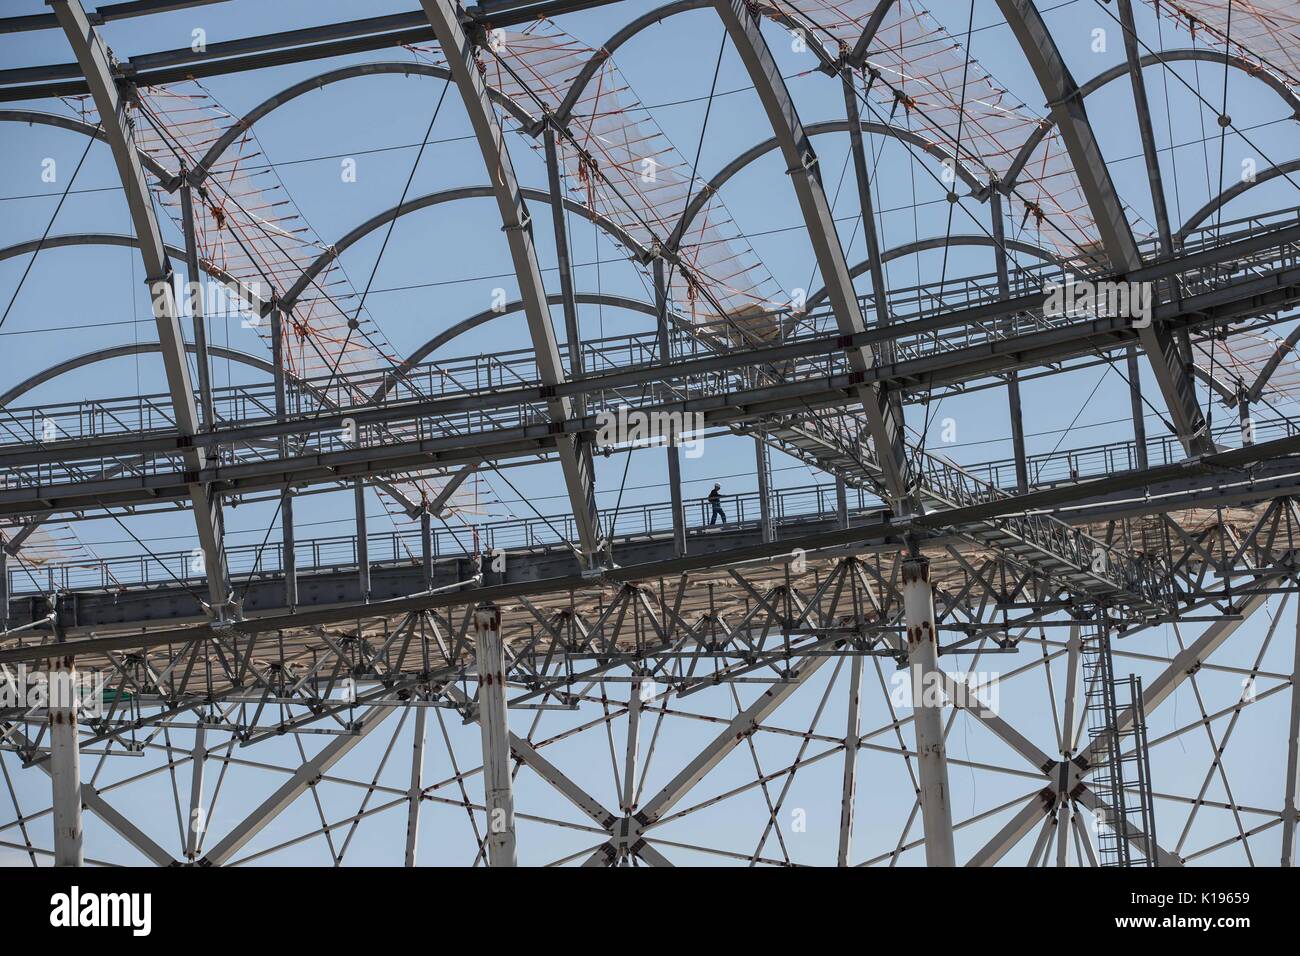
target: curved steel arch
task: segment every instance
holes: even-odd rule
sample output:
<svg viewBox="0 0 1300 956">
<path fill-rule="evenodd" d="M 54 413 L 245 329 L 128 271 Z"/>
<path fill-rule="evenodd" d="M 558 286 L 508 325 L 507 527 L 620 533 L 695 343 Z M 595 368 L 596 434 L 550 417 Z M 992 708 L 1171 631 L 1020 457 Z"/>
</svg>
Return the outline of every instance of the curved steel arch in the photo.
<svg viewBox="0 0 1300 956">
<path fill-rule="evenodd" d="M 601 66 L 611 58 L 616 50 L 644 30 L 672 16 L 695 9 L 707 9 L 712 7 L 712 0 L 676 0 L 667 5 L 651 10 L 627 24 L 606 40 L 586 62 L 571 83 L 554 115 L 555 121 L 564 126 L 585 89 Z"/>
<path fill-rule="evenodd" d="M 938 236 L 919 240 L 893 247 L 881 254 L 882 262 L 888 262 L 918 252 L 950 246 L 983 246 L 998 249 L 999 243 L 993 237 L 980 234 L 960 234 L 946 237 Z M 1016 239 L 1007 239 L 1001 244 L 1007 251 L 1014 251 L 1033 256 L 1044 261 L 1068 267 L 1068 263 L 1061 256 L 1042 248 Z M 867 258 L 850 269 L 850 277 L 856 278 L 869 271 L 871 264 Z M 824 286 L 806 300 L 809 308 L 821 303 L 828 293 Z"/>
<path fill-rule="evenodd" d="M 16 122 L 31 125 L 45 125 L 80 133 L 93 139 L 98 139 L 107 143 L 108 140 L 102 126 L 96 126 L 68 117 L 32 110 L 7 110 L 0 110 L 0 122 Z M 170 190 L 180 183 L 179 177 L 167 170 L 145 151 L 137 149 L 136 153 L 142 165 Z"/>
<path fill-rule="evenodd" d="M 0 248 L 0 261 L 29 253 L 58 248 L 64 248 L 85 245 L 102 245 L 132 248 L 138 247 L 138 240 L 134 235 L 119 233 L 79 233 L 50 236 L 41 239 L 28 240 L 6 247 Z M 183 260 L 185 251 L 171 244 L 163 244 L 168 254 Z"/>
<path fill-rule="evenodd" d="M 273 111 L 307 93 L 347 79 L 373 75 L 423 75 L 451 81 L 451 72 L 445 67 L 413 62 L 384 61 L 372 63 L 356 64 L 329 71 L 299 82 L 276 93 L 242 116 L 215 141 L 196 165 L 190 176 L 190 181 L 197 185 L 207 178 L 211 169 L 229 147 L 257 122 Z M 488 95 L 511 114 L 527 129 L 535 123 L 535 119 L 510 98 L 489 86 Z"/>
<path fill-rule="evenodd" d="M 162 351 L 160 342 L 126 344 L 104 348 L 57 363 L 34 374 L 0 394 L 0 408 L 5 407 L 15 399 L 37 387 L 60 376 L 84 367 L 121 357 Z M 247 353 L 211 344 L 208 348 L 209 355 L 252 367 L 273 375 L 275 369 L 270 362 Z M 196 346 L 191 343 L 185 343 L 186 352 L 195 352 Z"/>
<path fill-rule="evenodd" d="M 432 337 L 412 352 L 395 368 L 386 375 L 384 381 L 371 397 L 372 402 L 381 401 L 397 382 L 424 359 L 450 341 L 495 318 L 520 311 L 525 307 L 522 300 L 514 300 L 500 309 L 488 309 L 470 316 Z M 574 297 L 577 304 L 593 304 L 620 308 L 656 316 L 657 312 L 655 305 L 627 297 L 603 293 L 577 293 Z M 547 305 L 558 305 L 563 303 L 563 293 L 547 295 Z M 670 312 L 669 316 L 681 323 L 680 317 Z"/>
<path fill-rule="evenodd" d="M 121 357 L 162 351 L 162 346 L 159 342 L 147 343 L 135 343 L 105 348 L 57 363 L 31 376 L 0 394 L 0 409 L 7 407 L 10 402 L 40 385 L 80 368 Z M 248 365 L 273 374 L 273 366 L 268 362 L 245 353 L 219 346 L 208 346 L 209 355 Z M 24 521 L 21 528 L 5 546 L 5 550 L 16 555 L 28 537 L 42 525 L 53 519 L 52 515 Z M 187 352 L 194 352 L 197 348 L 194 344 L 186 343 L 184 347 Z M 0 250 L 0 259 L 5 250 Z"/>
<path fill-rule="evenodd" d="M 1241 71 L 1273 88 L 1287 105 L 1292 108 L 1295 118 L 1300 120 L 1300 96 L 1281 77 L 1243 57 L 1205 48 L 1181 48 L 1148 54 L 1140 58 L 1139 63 L 1144 69 L 1170 62 L 1202 61 L 1222 64 Z M 1085 97 L 1118 78 L 1128 74 L 1127 63 L 1120 63 L 1098 74 L 1080 86 L 1080 95 Z"/>
<path fill-rule="evenodd" d="M 0 261 L 21 255 L 57 248 L 64 248 L 85 245 L 102 245 L 138 248 L 138 239 L 133 235 L 113 233 L 81 233 L 45 237 L 41 240 L 29 240 L 0 249 Z M 208 275 L 231 289 L 260 314 L 268 313 L 272 305 L 267 302 L 241 280 L 207 261 L 200 259 L 200 268 Z M 169 256 L 183 262 L 187 259 L 183 248 L 164 243 L 163 247 Z"/>
<path fill-rule="evenodd" d="M 562 125 L 566 124 L 578 100 L 600 67 L 612 57 L 615 51 L 641 32 L 669 17 L 694 10 L 712 8 L 712 0 L 674 0 L 676 1 L 650 11 L 630 22 L 614 34 L 589 58 L 571 84 L 555 114 L 555 120 Z M 676 251 L 686 230 L 714 192 L 742 169 L 766 153 L 779 148 L 779 141 L 773 137 L 742 154 L 722 168 L 696 196 L 684 213 L 666 244 L 669 249 Z M 941 162 L 953 160 L 956 174 L 977 194 L 986 185 L 961 162 L 941 147 L 910 131 L 874 122 L 863 122 L 860 127 L 865 131 L 909 142 L 936 157 Z M 804 130 L 809 136 L 850 130 L 848 120 L 811 123 Z M 894 0 L 882 0 L 876 11 L 882 16 Z M 875 30 L 869 25 L 863 36 L 869 41 Z"/>
<path fill-rule="evenodd" d="M 1294 118 L 1300 120 L 1300 95 L 1278 76 L 1241 57 L 1207 49 L 1184 48 L 1145 55 L 1138 61 L 1143 68 L 1160 65 L 1164 62 L 1202 61 L 1225 64 L 1261 81 L 1276 91 L 1286 105 L 1292 109 Z M 1008 193 L 1014 186 L 1030 157 L 1055 125 L 1054 120 L 1047 120 L 1036 128 L 1019 150 L 1000 189 Z M 1078 88 L 1078 96 L 1085 98 L 1115 80 L 1128 75 L 1128 64 L 1122 62 L 1092 77 Z"/>
<path fill-rule="evenodd" d="M 0 408 L 4 408 L 16 398 L 47 382 L 77 369 L 124 356 L 161 351 L 161 344 L 156 343 L 136 343 L 105 348 L 81 355 L 46 368 L 0 394 Z M 275 375 L 275 367 L 271 362 L 246 353 L 220 346 L 209 345 L 208 355 L 252 367 L 271 375 Z M 45 516 L 23 523 L 21 531 L 11 539 L 5 548 L 15 555 L 29 535 L 42 525 L 48 523 L 53 516 Z M 410 512 L 414 505 L 390 481 L 375 479 L 373 484 L 390 495 L 400 506 Z M 328 398 L 312 389 L 308 380 L 286 370 L 284 375 L 305 389 L 316 393 L 324 402 L 329 403 Z M 197 349 L 197 345 L 185 343 L 186 352 L 194 353 Z"/>
<path fill-rule="evenodd" d="M 127 344 L 104 348 L 63 361 L 38 372 L 0 394 L 0 408 L 5 408 L 15 399 L 44 383 L 81 368 L 122 357 L 161 351 L 160 342 Z M 208 355 L 248 366 L 271 375 L 275 375 L 275 366 L 269 361 L 250 354 L 221 346 L 209 345 Z M 374 485 L 387 493 L 401 506 L 410 512 L 412 504 L 390 481 L 375 479 Z M 24 530 L 9 543 L 19 546 L 32 531 L 49 521 L 52 515 L 23 523 Z M 325 404 L 331 404 L 328 397 L 314 390 L 309 381 L 286 369 L 285 377 L 317 395 Z M 197 349 L 197 345 L 185 343 L 186 352 L 194 353 Z"/>
<path fill-rule="evenodd" d="M 1250 189 L 1265 182 L 1296 172 L 1300 172 L 1300 159 L 1294 159 L 1259 171 L 1252 180 L 1239 182 L 1228 188 L 1194 212 L 1173 235 L 1175 246 L 1181 246 L 1189 234 L 1221 207 Z"/>
<path fill-rule="evenodd" d="M 392 220 L 416 211 L 448 202 L 472 198 L 492 198 L 496 195 L 492 186 L 456 187 L 415 198 L 380 213 L 352 229 L 313 260 L 280 300 L 281 306 L 287 310 L 291 309 L 316 276 L 345 250 L 371 232 Z M 585 218 L 631 250 L 639 261 L 648 261 L 651 253 L 618 225 L 575 201 L 565 197 L 563 201 L 565 208 Z M 525 198 L 554 206 L 550 192 L 534 188 L 521 187 L 520 192 Z"/>
<path fill-rule="evenodd" d="M 768 153 L 781 147 L 779 141 L 775 136 L 754 146 L 734 159 L 719 170 L 695 196 L 683 214 L 668 241 L 668 247 L 674 250 L 678 248 L 686 231 L 704 206 L 723 185 L 749 165 Z M 862 121 L 859 125 L 863 131 L 892 137 L 915 145 L 934 156 L 941 162 L 952 162 L 955 173 L 977 194 L 984 189 L 984 184 L 962 163 L 941 147 L 910 131 L 871 121 Z M 852 128 L 849 120 L 833 120 L 808 124 L 803 131 L 809 136 L 848 131 Z"/>
</svg>

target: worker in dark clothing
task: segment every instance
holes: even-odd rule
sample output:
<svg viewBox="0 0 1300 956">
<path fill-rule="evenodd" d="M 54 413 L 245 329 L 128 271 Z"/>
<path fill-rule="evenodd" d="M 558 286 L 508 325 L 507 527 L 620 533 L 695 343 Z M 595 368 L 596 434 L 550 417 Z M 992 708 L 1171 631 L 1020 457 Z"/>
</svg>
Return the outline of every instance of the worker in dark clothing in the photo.
<svg viewBox="0 0 1300 956">
<path fill-rule="evenodd" d="M 711 514 L 709 524 L 711 528 L 720 517 L 724 526 L 727 520 L 726 515 L 721 506 L 721 501 L 720 484 L 715 484 L 707 497 L 707 499 L 711 506 Z"/>
</svg>

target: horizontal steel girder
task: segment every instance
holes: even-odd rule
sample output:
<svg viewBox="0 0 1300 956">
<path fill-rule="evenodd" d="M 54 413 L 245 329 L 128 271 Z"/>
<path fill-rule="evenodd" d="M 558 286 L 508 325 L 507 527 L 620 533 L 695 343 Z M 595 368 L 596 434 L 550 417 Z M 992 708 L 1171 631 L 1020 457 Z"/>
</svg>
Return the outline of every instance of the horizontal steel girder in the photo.
<svg viewBox="0 0 1300 956">
<path fill-rule="evenodd" d="M 185 498 L 194 476 L 223 495 L 275 488 L 335 482 L 343 478 L 536 455 L 554 449 L 555 425 L 522 425 L 456 438 L 420 437 L 334 451 L 328 449 L 281 458 L 272 455 L 257 461 L 211 466 L 198 475 L 156 460 L 144 476 L 34 482 L 21 476 L 23 470 L 37 464 L 68 461 L 82 474 L 115 475 L 124 456 L 179 454 L 182 443 L 167 434 L 52 444 L 18 452 L 0 452 L 0 469 L 18 469 L 0 495 L 0 515 L 33 515 Z M 986 374 L 1017 357 L 1073 354 L 1123 346 L 1133 333 L 1124 320 L 1098 319 L 1074 327 L 1035 333 L 937 357 L 873 369 L 871 375 L 904 382 L 924 375 L 947 378 L 939 368 Z M 195 437 L 194 444 L 251 444 L 282 435 L 337 434 L 349 417 L 360 426 L 387 426 L 467 409 L 484 410 L 506 406 L 526 407 L 542 400 L 538 389 L 526 388 L 491 395 L 400 404 L 349 413 L 347 409 L 320 416 L 225 429 Z M 760 421 L 765 417 L 843 405 L 862 375 L 847 372 L 840 375 L 675 402 L 632 406 L 642 412 L 688 412 L 701 415 L 706 425 L 717 426 Z M 704 374 L 716 368 L 798 352 L 833 351 L 828 341 L 680 363 L 675 374 Z M 597 433 L 602 422 L 595 413 L 563 422 L 564 433 Z M 601 384 L 622 384 L 644 378 L 647 373 L 616 373 L 602 378 Z M 1252 305 L 1269 292 L 1253 290 L 1246 295 Z M 573 385 L 574 391 L 594 389 L 590 380 Z M 1277 280 L 1300 285 L 1299 268 L 1293 276 Z"/>
<path fill-rule="evenodd" d="M 492 393 L 412 401 L 392 401 L 380 407 L 337 408 L 328 414 L 228 428 L 182 441 L 163 433 L 98 438 L 92 441 L 52 441 L 19 451 L 0 450 L 0 468 L 19 464 L 86 459 L 115 452 L 177 451 L 189 446 L 227 445 L 294 434 L 340 429 L 349 416 L 359 425 L 380 424 L 461 411 L 500 409 L 523 403 L 542 403 L 553 395 L 568 397 L 644 383 L 840 354 L 846 349 L 867 348 L 945 331 L 979 327 L 993 320 L 1042 309 L 1046 292 L 1012 298 L 843 336 L 814 336 L 783 345 L 746 349 L 654 367 L 590 375 L 578 382 L 497 390 Z M 959 384 L 1011 367 L 1025 368 L 1087 354 L 1124 348 L 1136 339 L 1129 319 L 1084 317 L 1049 328 L 1033 330 L 966 348 L 949 349 L 846 376 L 842 384 L 827 378 L 824 384 L 842 393 L 860 380 L 881 383 L 890 388 L 904 388 L 917 382 Z M 1300 265 L 1294 265 L 1300 225 L 1237 240 L 1197 254 L 1143 268 L 1131 278 L 1149 281 L 1262 253 L 1277 264 L 1274 271 L 1234 279 L 1215 290 L 1184 298 L 1181 309 L 1166 303 L 1155 308 L 1157 320 L 1192 330 L 1207 322 L 1286 309 L 1300 302 Z M 810 382 L 790 403 L 770 405 L 772 411 L 786 411 L 811 398 L 822 383 Z M 680 410 L 706 410 L 726 404 L 713 399 L 680 403 Z M 733 408 L 744 406 L 745 394 L 728 393 Z M 776 395 L 760 388 L 747 397 L 757 401 Z"/>
</svg>

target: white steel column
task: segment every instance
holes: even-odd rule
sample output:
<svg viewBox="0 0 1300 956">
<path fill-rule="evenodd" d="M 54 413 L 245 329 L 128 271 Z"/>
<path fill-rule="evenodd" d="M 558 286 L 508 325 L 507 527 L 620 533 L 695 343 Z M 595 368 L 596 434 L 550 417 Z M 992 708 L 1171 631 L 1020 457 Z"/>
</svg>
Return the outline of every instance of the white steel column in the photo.
<svg viewBox="0 0 1300 956">
<path fill-rule="evenodd" d="M 202 802 L 204 783 L 204 771 L 207 751 L 205 737 L 206 715 L 200 711 L 197 715 L 197 719 L 192 750 L 192 757 L 189 814 L 186 826 L 186 839 L 185 854 L 188 859 L 195 860 L 206 826 Z"/>
<path fill-rule="evenodd" d="M 1287 763 L 1284 803 L 1282 813 L 1283 826 L 1282 837 L 1281 866 L 1289 868 L 1295 866 L 1296 852 L 1296 829 L 1300 814 L 1300 809 L 1297 805 L 1297 789 L 1300 784 L 1300 685 L 1300 630 L 1300 600 L 1297 604 L 1295 652 L 1291 685 Z"/>
<path fill-rule="evenodd" d="M 942 679 L 939 673 L 933 595 L 930 583 L 928 559 L 918 556 L 903 561 L 902 572 L 908 657 L 913 698 L 914 722 L 921 791 L 920 796 L 924 829 L 927 866 L 955 866 L 955 854 L 951 811 L 949 796 L 942 715 Z"/>
<path fill-rule="evenodd" d="M 487 836 L 487 858 L 489 867 L 515 866 L 517 862 L 507 706 L 505 692 L 505 656 L 500 631 L 500 610 L 493 604 L 484 604 L 476 608 L 474 616 L 477 667 L 479 678 L 478 719 L 481 730 L 485 802 L 488 817 Z"/>
<path fill-rule="evenodd" d="M 408 812 L 405 866 L 409 868 L 416 866 L 420 810 L 422 799 L 426 707 L 416 705 L 415 710 L 415 720 L 411 774 L 408 796 Z"/>
<path fill-rule="evenodd" d="M 631 816 L 635 810 L 636 794 L 636 779 L 639 757 L 639 727 L 642 708 L 643 678 L 639 672 L 634 672 L 629 694 L 627 735 L 623 771 L 619 829 L 619 850 L 618 861 L 628 862 L 629 851 L 628 834 L 630 830 Z"/>
<path fill-rule="evenodd" d="M 862 657 L 855 654 L 850 661 L 850 682 L 846 734 L 844 742 L 845 752 L 842 791 L 842 807 L 837 862 L 838 867 L 847 867 L 851 849 L 856 785 L 856 766 L 858 757 L 860 728 L 859 713 Z"/>
<path fill-rule="evenodd" d="M 50 761 L 53 801 L 54 853 L 55 866 L 83 866 L 82 814 L 75 661 L 71 656 L 57 660 L 50 674 L 48 709 L 50 728 Z"/>
</svg>

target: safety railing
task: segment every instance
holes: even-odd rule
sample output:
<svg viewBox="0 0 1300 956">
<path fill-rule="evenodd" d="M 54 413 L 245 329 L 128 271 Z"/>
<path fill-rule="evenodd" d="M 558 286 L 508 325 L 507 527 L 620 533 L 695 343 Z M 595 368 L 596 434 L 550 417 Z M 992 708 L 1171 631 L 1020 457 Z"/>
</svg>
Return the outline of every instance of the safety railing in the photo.
<svg viewBox="0 0 1300 956">
<path fill-rule="evenodd" d="M 197 549 L 26 566 L 20 556 L 11 560 L 8 571 L 10 593 L 16 596 L 38 593 L 174 586 L 197 588 L 206 580 L 202 550 Z M 478 522 L 445 521 L 430 530 L 430 553 L 433 560 L 489 554 L 500 551 L 522 553 L 554 548 L 571 548 L 578 537 L 572 514 Z M 777 490 L 769 494 L 770 521 L 778 528 L 837 517 L 836 486 L 823 484 Z M 672 535 L 673 528 L 671 503 L 658 502 L 601 510 L 602 527 L 614 543 Z M 721 506 L 727 518 L 711 527 L 711 508 L 705 499 L 688 502 L 683 509 L 688 534 L 759 527 L 763 508 L 758 493 L 724 494 Z M 358 568 L 356 535 L 341 535 L 298 540 L 295 544 L 296 567 L 301 575 Z M 232 545 L 226 548 L 228 569 L 235 582 L 278 576 L 285 566 L 281 541 L 266 544 Z M 367 559 L 372 568 L 422 562 L 421 534 L 417 529 L 367 534 Z M 846 504 L 852 515 L 879 511 L 880 503 L 871 494 L 850 487 Z"/>
<path fill-rule="evenodd" d="M 326 381 L 289 382 L 287 407 L 291 416 L 310 415 L 332 405 L 339 411 L 382 405 L 392 407 L 415 401 L 486 394 L 496 390 L 540 384 L 531 348 L 427 362 L 398 375 L 388 369 L 336 376 L 328 403 L 323 401 Z M 0 446 L 173 431 L 168 397 L 157 395 L 0 410 Z M 899 359 L 916 359 L 939 352 L 975 346 L 1042 328 L 1090 320 L 1088 314 L 1044 316 L 1036 309 L 1014 315 L 897 339 L 893 347 Z M 918 315 L 1000 299 L 995 282 L 981 275 L 891 291 L 891 309 L 896 319 L 907 319 L 911 301 Z M 1179 279 L 1183 294 L 1224 286 L 1265 266 L 1295 263 L 1297 244 L 1280 242 L 1227 264 L 1191 269 Z M 658 338 L 649 332 L 585 343 L 587 372 L 640 367 L 658 362 Z M 251 424 L 274 419 L 274 391 L 269 383 L 214 390 L 215 415 L 219 421 Z M 428 421 L 443 435 L 491 427 L 510 427 L 542 420 L 542 408 L 537 405 L 430 417 Z M 664 371 L 678 393 L 706 395 L 743 386 L 757 376 L 758 368 L 744 368 L 674 379 L 670 367 Z M 847 369 L 841 352 L 831 352 L 783 364 L 780 377 L 786 382 L 821 377 Z M 822 309 L 794 323 L 782 322 L 786 341 L 830 333 L 834 327 L 833 315 Z M 1067 277 L 1061 265 L 1046 263 L 1014 272 L 1014 281 L 1030 292 Z M 711 353 L 697 336 L 675 328 L 672 344 L 674 362 Z M 1254 218 L 1218 228 L 1219 237 L 1249 229 L 1257 233 L 1282 227 L 1286 218 Z M 8 488 L 60 480 L 59 470 L 17 470 L 7 476 Z M 277 454 L 273 442 L 239 447 L 237 460 L 254 461 Z M 400 424 L 373 428 L 372 440 L 395 441 L 408 435 Z M 115 473 L 129 466 L 130 457 L 110 460 L 100 469 Z M 1186 246 L 1194 250 L 1201 238 L 1195 233 Z M 331 446 L 307 445 L 308 451 L 324 452 Z M 872 316 L 870 294 L 862 300 Z"/>
<path fill-rule="evenodd" d="M 1070 483 L 1096 476 L 1133 471 L 1141 467 L 1136 440 L 1130 439 L 1025 456 L 1030 487 L 1041 488 Z M 1175 464 L 1185 459 L 1186 455 L 1179 438 L 1169 435 L 1147 437 L 1145 444 L 1147 468 Z M 1006 489 L 1015 489 L 1017 481 L 1015 459 L 1002 459 L 964 466 L 971 473 L 987 483 Z M 1296 436 L 1300 431 L 1300 424 L 1289 420 L 1255 421 L 1251 428 L 1254 443 Z M 1244 444 L 1244 432 L 1239 423 L 1214 427 L 1211 433 L 1216 444 L 1224 448 L 1238 448 Z"/>
</svg>

